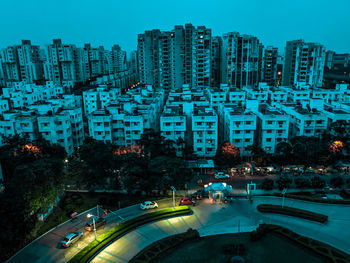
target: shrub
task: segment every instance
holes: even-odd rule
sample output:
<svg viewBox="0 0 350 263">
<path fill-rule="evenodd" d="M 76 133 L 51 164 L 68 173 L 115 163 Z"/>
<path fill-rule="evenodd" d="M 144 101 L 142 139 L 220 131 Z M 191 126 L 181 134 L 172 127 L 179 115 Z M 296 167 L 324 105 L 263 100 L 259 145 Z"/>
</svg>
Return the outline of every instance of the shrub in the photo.
<svg viewBox="0 0 350 263">
<path fill-rule="evenodd" d="M 285 188 L 289 188 L 289 187 L 291 183 L 291 179 L 283 177 L 280 177 L 277 181 L 278 186 L 279 190 L 283 190 Z"/>
<path fill-rule="evenodd" d="M 297 178 L 296 180 L 295 178 L 295 183 L 297 188 L 309 188 L 311 187 L 311 183 L 310 180 L 301 178 Z"/>
<path fill-rule="evenodd" d="M 275 213 L 298 217 L 322 223 L 324 223 L 328 220 L 328 216 L 321 214 L 308 211 L 291 207 L 282 207 L 278 205 L 262 204 L 261 204 L 257 206 L 258 210 L 258 211 L 266 213 Z"/>
<path fill-rule="evenodd" d="M 192 210 L 187 206 L 179 206 L 181 207 L 169 208 L 163 209 L 158 211 L 145 214 L 132 219 L 122 223 L 114 227 L 102 234 L 95 240 L 90 243 L 85 247 L 71 259 L 67 262 L 71 263 L 86 262 L 92 258 L 102 249 L 109 244 L 109 243 L 123 235 L 129 231 L 137 227 L 150 222 L 174 216 L 178 216 L 191 213 Z"/>
<path fill-rule="evenodd" d="M 261 184 L 261 188 L 264 190 L 272 190 L 274 186 L 274 181 L 270 179 L 267 178 L 263 180 Z"/>
<path fill-rule="evenodd" d="M 326 183 L 325 184 L 325 180 L 322 179 L 318 176 L 316 176 L 311 179 L 311 184 L 312 188 L 324 188 Z"/>
<path fill-rule="evenodd" d="M 342 177 L 338 176 L 337 177 L 333 177 L 330 181 L 330 183 L 333 187 L 337 188 L 340 187 L 344 185 L 344 181 Z"/>
</svg>

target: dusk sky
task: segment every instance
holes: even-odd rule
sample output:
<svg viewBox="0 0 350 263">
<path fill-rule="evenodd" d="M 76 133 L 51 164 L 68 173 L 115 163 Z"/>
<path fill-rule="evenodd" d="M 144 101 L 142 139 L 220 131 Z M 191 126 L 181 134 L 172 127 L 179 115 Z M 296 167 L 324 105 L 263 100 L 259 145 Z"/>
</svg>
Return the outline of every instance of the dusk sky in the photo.
<svg viewBox="0 0 350 263">
<path fill-rule="evenodd" d="M 88 42 L 95 46 L 103 45 L 108 49 L 114 44 L 118 44 L 125 50 L 130 51 L 137 48 L 137 34 L 153 29 L 170 30 L 177 24 L 191 23 L 196 26 L 203 25 L 212 29 L 213 35 L 221 35 L 226 32 L 236 31 L 257 36 L 265 46 L 273 45 L 283 49 L 286 41 L 302 38 L 306 41 L 322 43 L 328 49 L 341 53 L 350 53 L 350 21 L 349 16 L 350 0 L 218 0 L 214 1 L 202 0 L 191 1 L 187 0 L 168 1 L 162 0 L 130 0 L 126 1 L 112 0 L 1 0 L 0 5 L 0 47 L 21 43 L 21 39 L 29 39 L 34 44 L 44 45 L 52 42 L 52 38 L 62 38 L 64 43 L 71 43 L 80 46 Z"/>
</svg>

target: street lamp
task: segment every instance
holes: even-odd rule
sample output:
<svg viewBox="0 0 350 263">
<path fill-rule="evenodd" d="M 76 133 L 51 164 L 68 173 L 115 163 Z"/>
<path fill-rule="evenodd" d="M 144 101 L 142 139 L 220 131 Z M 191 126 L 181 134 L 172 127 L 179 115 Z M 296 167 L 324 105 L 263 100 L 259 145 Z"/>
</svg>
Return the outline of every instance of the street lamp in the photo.
<svg viewBox="0 0 350 263">
<path fill-rule="evenodd" d="M 173 207 L 175 207 L 175 194 L 176 190 L 174 186 L 171 186 L 171 188 L 173 192 Z"/>
<path fill-rule="evenodd" d="M 92 217 L 94 229 L 95 239 L 96 241 L 97 237 L 96 231 L 95 220 L 94 215 L 90 214 L 87 215 L 88 218 Z"/>
<path fill-rule="evenodd" d="M 287 188 L 284 188 L 282 192 L 283 197 L 282 202 L 282 208 L 284 208 L 285 197 L 286 191 L 287 193 Z"/>
</svg>

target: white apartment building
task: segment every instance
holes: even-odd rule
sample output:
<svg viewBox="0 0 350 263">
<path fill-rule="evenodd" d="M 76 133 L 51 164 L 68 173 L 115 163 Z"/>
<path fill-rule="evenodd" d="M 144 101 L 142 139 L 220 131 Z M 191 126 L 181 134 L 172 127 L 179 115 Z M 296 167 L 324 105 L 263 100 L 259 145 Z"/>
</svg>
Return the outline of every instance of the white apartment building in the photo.
<svg viewBox="0 0 350 263">
<path fill-rule="evenodd" d="M 107 86 L 101 85 L 98 88 L 85 91 L 83 93 L 84 112 L 85 116 L 86 116 L 92 113 L 93 111 L 98 110 L 104 109 L 108 104 L 116 100 L 120 94 L 120 89 L 114 88 L 107 88 Z"/>
<path fill-rule="evenodd" d="M 270 107 L 268 104 L 259 104 L 255 101 L 251 103 L 247 103 L 247 108 L 251 109 L 258 118 L 257 121 L 258 138 L 261 148 L 265 151 L 269 153 L 274 153 L 277 144 L 284 141 L 288 141 L 289 135 L 290 116 L 283 112 L 275 108 Z"/>
<path fill-rule="evenodd" d="M 177 156 L 181 156 L 181 145 L 177 145 L 178 140 L 181 138 L 185 141 L 187 129 L 187 119 L 186 115 L 182 112 L 182 108 L 175 106 L 166 105 L 162 114 L 160 118 L 160 131 L 161 135 L 167 140 L 171 140 L 174 142 L 174 146 L 177 150 Z"/>
<path fill-rule="evenodd" d="M 279 89 L 274 87 L 270 87 L 270 88 L 268 91 L 268 96 L 269 100 L 268 101 L 270 105 L 274 107 L 277 104 L 282 103 L 286 103 L 288 100 L 288 93 L 284 90 Z"/>
<path fill-rule="evenodd" d="M 259 103 L 266 103 L 268 102 L 269 88 L 268 86 L 264 86 L 264 88 L 255 88 L 251 86 L 246 86 L 243 88 L 246 92 L 247 99 L 256 100 L 258 100 Z"/>
<path fill-rule="evenodd" d="M 216 153 L 218 145 L 218 117 L 213 108 L 207 107 L 195 106 L 193 111 L 192 118 L 193 150 L 195 155 L 202 157 L 214 157 Z"/>
<path fill-rule="evenodd" d="M 314 99 L 309 101 L 303 101 L 301 105 L 294 104 L 290 103 L 285 104 L 281 104 L 281 110 L 290 116 L 290 137 L 301 136 L 319 136 L 327 129 L 328 125 L 328 120 L 326 114 L 322 113 L 323 109 L 323 101 L 319 99 L 319 100 Z"/>
<path fill-rule="evenodd" d="M 66 151 L 68 155 L 72 154 L 74 150 L 73 136 L 72 131 L 72 127 L 69 112 L 63 112 L 63 111 L 51 115 L 49 114 L 43 115 L 37 117 L 38 125 L 38 130 L 41 136 L 46 140 L 53 144 L 57 144 L 63 147 Z"/>
<path fill-rule="evenodd" d="M 250 154 L 250 151 L 246 149 L 254 144 L 257 125 L 257 116 L 250 111 L 242 107 L 235 105 L 225 105 L 223 111 L 224 109 L 224 125 L 219 128 L 224 129 L 224 141 L 227 141 L 233 144 L 234 146 L 239 148 L 241 156 L 245 156 Z"/>
</svg>

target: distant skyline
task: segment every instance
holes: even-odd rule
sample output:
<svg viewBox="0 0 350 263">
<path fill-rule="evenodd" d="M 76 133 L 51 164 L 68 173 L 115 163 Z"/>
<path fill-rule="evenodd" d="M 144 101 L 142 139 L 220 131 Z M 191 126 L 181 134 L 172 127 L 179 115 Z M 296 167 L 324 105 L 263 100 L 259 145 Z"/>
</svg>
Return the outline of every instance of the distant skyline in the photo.
<svg viewBox="0 0 350 263">
<path fill-rule="evenodd" d="M 21 43 L 22 39 L 32 40 L 32 44 L 43 46 L 52 42 L 53 38 L 61 38 L 64 43 L 82 46 L 86 43 L 90 43 L 94 46 L 102 45 L 109 50 L 114 44 L 118 44 L 129 53 L 137 48 L 137 35 L 147 30 L 157 29 L 164 30 L 172 30 L 175 25 L 183 25 L 190 22 L 195 26 L 203 25 L 212 29 L 213 36 L 233 31 L 257 36 L 265 46 L 271 45 L 279 48 L 279 53 L 283 52 L 286 41 L 303 38 L 306 42 L 317 42 L 322 44 L 329 50 L 333 50 L 339 53 L 350 53 L 350 21 L 347 16 L 350 5 L 350 0 L 266 0 L 220 0 L 210 1 L 206 0 L 198 1 L 181 0 L 170 2 L 155 0 L 146 1 L 134 0 L 125 1 L 115 0 L 57 0 L 7 1 L 3 0 L 0 4 L 1 13 L 0 20 L 0 48 Z"/>
</svg>

